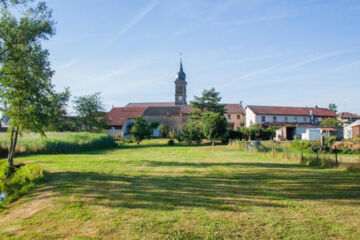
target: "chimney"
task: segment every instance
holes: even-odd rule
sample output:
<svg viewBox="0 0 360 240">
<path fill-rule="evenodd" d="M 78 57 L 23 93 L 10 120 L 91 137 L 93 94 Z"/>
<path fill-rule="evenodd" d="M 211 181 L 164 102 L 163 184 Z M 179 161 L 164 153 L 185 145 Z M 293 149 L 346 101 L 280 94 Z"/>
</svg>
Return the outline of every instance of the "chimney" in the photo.
<svg viewBox="0 0 360 240">
<path fill-rule="evenodd" d="M 241 108 L 243 105 L 243 101 L 241 100 L 239 104 L 240 104 Z"/>
<path fill-rule="evenodd" d="M 315 109 L 318 109 L 318 105 L 315 105 Z"/>
</svg>

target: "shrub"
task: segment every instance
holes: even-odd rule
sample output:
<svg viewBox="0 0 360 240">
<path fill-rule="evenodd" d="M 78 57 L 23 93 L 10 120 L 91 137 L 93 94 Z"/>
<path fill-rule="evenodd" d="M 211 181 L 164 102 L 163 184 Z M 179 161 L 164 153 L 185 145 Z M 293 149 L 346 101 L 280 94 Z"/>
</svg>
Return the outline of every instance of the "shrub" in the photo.
<svg viewBox="0 0 360 240">
<path fill-rule="evenodd" d="M 202 131 L 201 126 L 196 123 L 197 122 L 191 122 L 193 123 L 189 123 L 183 127 L 183 130 L 180 136 L 181 141 L 183 141 L 189 144 L 196 143 L 196 144 L 200 144 L 204 137 Z"/>
<path fill-rule="evenodd" d="M 2 177 L 7 175 L 9 167 L 7 163 L 3 163 L 0 169 L 2 176 L 0 180 L 0 191 L 6 194 L 7 196 L 5 200 L 2 204 L 5 204 L 14 201 L 34 187 L 37 182 L 43 178 L 43 172 L 39 166 L 35 164 L 31 164 L 23 165 L 16 169 L 14 174 L 6 177 Z"/>
<path fill-rule="evenodd" d="M 168 140 L 168 144 L 169 146 L 173 146 L 175 143 L 173 139 L 169 139 L 171 140 Z"/>
<path fill-rule="evenodd" d="M 168 136 L 169 134 L 169 127 L 163 124 L 160 124 L 159 129 L 159 131 L 162 137 L 164 138 Z"/>
<path fill-rule="evenodd" d="M 94 133 L 82 132 L 80 133 L 46 133 L 47 137 L 40 137 L 40 135 L 31 133 L 25 134 L 19 138 L 18 145 L 16 151 L 17 154 L 22 153 L 45 153 L 49 154 L 66 153 L 73 153 L 86 151 L 97 150 L 108 148 L 116 146 L 115 142 L 113 138 L 107 134 L 103 133 Z M 8 146 L 8 140 L 4 138 L 0 138 L 1 149 L 6 149 Z"/>
<path fill-rule="evenodd" d="M 131 133 L 138 145 L 143 139 L 147 138 L 150 138 L 151 135 L 153 130 L 151 128 L 147 121 L 146 121 L 144 117 L 140 116 L 136 118 L 133 129 L 132 129 Z"/>
</svg>

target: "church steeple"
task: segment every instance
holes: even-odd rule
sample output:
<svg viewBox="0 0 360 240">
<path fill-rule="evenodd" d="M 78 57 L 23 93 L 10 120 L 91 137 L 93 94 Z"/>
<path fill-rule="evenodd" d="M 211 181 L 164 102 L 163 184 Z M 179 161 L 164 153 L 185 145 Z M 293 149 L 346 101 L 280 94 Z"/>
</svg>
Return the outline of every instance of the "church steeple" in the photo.
<svg viewBox="0 0 360 240">
<path fill-rule="evenodd" d="M 186 75 L 184 71 L 183 70 L 182 60 L 180 57 L 180 69 L 176 76 L 176 79 L 179 80 L 184 80 L 185 82 L 186 76 Z"/>
<path fill-rule="evenodd" d="M 183 69 L 182 59 L 180 57 L 180 69 L 178 73 L 176 74 L 175 87 L 175 105 L 185 105 L 187 104 L 186 99 L 186 86 L 187 84 L 186 79 L 186 75 Z"/>
</svg>

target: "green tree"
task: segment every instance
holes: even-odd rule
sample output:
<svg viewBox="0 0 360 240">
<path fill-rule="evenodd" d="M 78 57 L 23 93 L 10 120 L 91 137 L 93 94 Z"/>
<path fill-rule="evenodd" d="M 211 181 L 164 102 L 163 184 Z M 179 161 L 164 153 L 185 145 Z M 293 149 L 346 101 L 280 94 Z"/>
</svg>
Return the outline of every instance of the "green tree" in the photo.
<svg viewBox="0 0 360 240">
<path fill-rule="evenodd" d="M 211 90 L 204 90 L 201 97 L 194 96 L 195 100 L 190 102 L 192 107 L 195 111 L 198 110 L 201 112 L 206 112 L 208 111 L 223 114 L 225 113 L 225 105 L 220 103 L 221 99 L 219 91 L 218 93 L 214 88 L 209 89 Z"/>
<path fill-rule="evenodd" d="M 51 101 L 50 110 L 52 113 L 52 117 L 48 126 L 48 130 L 51 131 L 63 131 L 68 129 L 69 127 L 69 123 L 67 119 L 67 110 L 66 110 L 70 96 L 70 92 L 68 88 L 66 88 L 64 92 L 56 93 L 52 94 Z"/>
<path fill-rule="evenodd" d="M 160 135 L 164 138 L 168 136 L 169 134 L 169 127 L 163 124 L 160 124 L 159 129 Z"/>
<path fill-rule="evenodd" d="M 336 114 L 337 112 L 337 105 L 333 103 L 330 103 L 328 107 L 328 109 L 332 111 Z"/>
<path fill-rule="evenodd" d="M 337 120 L 339 119 L 333 118 L 327 118 L 323 120 L 320 124 L 320 126 L 327 127 L 335 127 L 340 126 L 342 125 L 341 121 Z"/>
<path fill-rule="evenodd" d="M 52 115 L 49 111 L 54 90 L 51 81 L 53 75 L 48 58 L 49 54 L 47 50 L 43 49 L 41 45 L 41 40 L 47 40 L 55 34 L 54 23 L 51 12 L 43 1 L 34 6 L 27 6 L 24 3 L 29 1 L 14 0 L 10 1 L 2 0 L 0 2 L 1 11 L 0 26 L 0 108 L 4 116 L 10 117 L 10 143 L 8 155 L 8 161 L 11 168 L 14 169 L 14 165 L 13 161 L 18 137 L 22 130 L 27 130 L 40 133 L 44 135 L 47 126 Z M 22 11 L 15 15 L 13 13 L 12 4 L 23 4 Z"/>
<path fill-rule="evenodd" d="M 203 115 L 203 131 L 204 135 L 207 139 L 211 141 L 213 146 L 215 145 L 215 140 L 219 139 L 226 133 L 227 127 L 227 122 L 223 114 L 214 112 L 205 112 Z"/>
<path fill-rule="evenodd" d="M 143 139 L 150 138 L 152 133 L 152 129 L 144 117 L 140 116 L 136 118 L 136 119 L 133 127 L 131 133 L 135 139 L 138 145 Z"/>
<path fill-rule="evenodd" d="M 204 138 L 202 129 L 200 125 L 195 122 L 191 122 L 193 123 L 186 124 L 183 128 L 181 135 L 180 134 L 181 141 L 191 144 L 195 142 L 196 144 L 200 144 Z"/>
<path fill-rule="evenodd" d="M 79 130 L 84 130 L 90 132 L 98 132 L 106 128 L 108 124 L 108 120 L 106 115 L 104 106 L 101 98 L 100 93 L 95 93 L 95 94 L 76 97 L 74 101 L 75 106 L 74 107 L 77 114 L 77 121 L 79 125 Z"/>
</svg>

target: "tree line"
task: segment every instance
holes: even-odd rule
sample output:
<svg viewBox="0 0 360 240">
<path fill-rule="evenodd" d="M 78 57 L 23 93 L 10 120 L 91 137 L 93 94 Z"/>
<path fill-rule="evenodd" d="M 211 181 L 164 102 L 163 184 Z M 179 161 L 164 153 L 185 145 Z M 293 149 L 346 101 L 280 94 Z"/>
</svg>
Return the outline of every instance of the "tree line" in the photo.
<svg viewBox="0 0 360 240">
<path fill-rule="evenodd" d="M 55 22 L 52 16 L 52 10 L 48 8 L 45 2 L 36 2 L 32 0 L 0 0 L 0 110 L 4 116 L 9 117 L 10 145 L 8 155 L 9 166 L 14 170 L 14 164 L 13 160 L 18 138 L 22 131 L 26 130 L 44 135 L 47 130 L 76 130 L 97 131 L 103 128 L 106 121 L 103 104 L 99 93 L 75 98 L 74 104 L 77 115 L 71 119 L 67 119 L 66 110 L 70 96 L 68 87 L 62 92 L 56 92 L 51 80 L 55 72 L 51 69 L 48 50 L 43 48 L 42 42 L 49 39 L 55 35 Z"/>
</svg>

